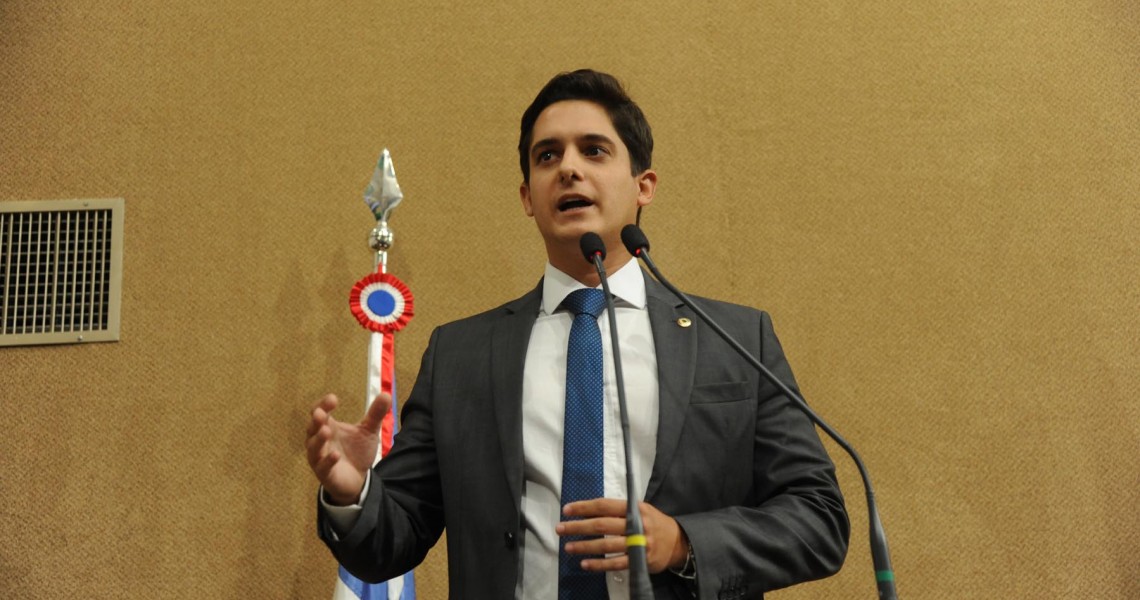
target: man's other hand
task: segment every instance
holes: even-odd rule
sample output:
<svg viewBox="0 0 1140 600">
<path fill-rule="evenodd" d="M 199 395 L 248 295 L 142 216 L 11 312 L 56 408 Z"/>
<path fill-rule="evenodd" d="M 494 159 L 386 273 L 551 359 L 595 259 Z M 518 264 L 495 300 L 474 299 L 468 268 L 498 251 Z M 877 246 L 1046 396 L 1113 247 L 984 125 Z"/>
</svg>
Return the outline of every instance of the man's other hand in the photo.
<svg viewBox="0 0 1140 600">
<path fill-rule="evenodd" d="M 560 522 L 556 529 L 558 535 L 603 536 L 567 543 L 567 553 L 578 555 L 610 555 L 603 558 L 591 558 L 582 561 L 582 569 L 589 571 L 609 571 L 627 569 L 629 564 L 625 539 L 627 501 L 623 499 L 598 498 L 570 503 L 563 508 L 563 515 L 579 519 Z M 639 506 L 646 540 L 646 551 L 649 573 L 658 573 L 668 568 L 679 568 L 684 564 L 688 551 L 688 541 L 683 531 L 674 519 L 645 502 L 640 502 Z"/>
</svg>

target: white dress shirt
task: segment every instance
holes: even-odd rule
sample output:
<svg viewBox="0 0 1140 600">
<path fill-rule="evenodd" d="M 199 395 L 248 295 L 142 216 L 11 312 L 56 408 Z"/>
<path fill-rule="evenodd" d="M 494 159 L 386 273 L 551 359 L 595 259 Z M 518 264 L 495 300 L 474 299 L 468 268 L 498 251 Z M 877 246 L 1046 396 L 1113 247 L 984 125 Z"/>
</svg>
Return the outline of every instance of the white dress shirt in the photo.
<svg viewBox="0 0 1140 600">
<path fill-rule="evenodd" d="M 541 307 L 531 334 L 524 366 L 522 402 L 522 427 L 525 483 L 521 503 L 524 529 L 519 577 L 515 595 L 519 600 L 557 597 L 559 540 L 554 527 L 562 520 L 560 500 L 561 490 L 567 346 L 573 313 L 559 307 L 565 296 L 586 286 L 547 263 L 543 283 Z M 659 413 L 657 363 L 647 305 L 644 277 L 634 259 L 608 276 L 611 292 L 616 298 L 615 314 L 617 318 L 638 500 L 643 500 L 655 457 Z M 604 493 L 607 498 L 626 498 L 626 471 L 608 314 L 604 312 L 597 318 L 603 342 L 604 386 Z M 337 532 L 349 531 L 361 510 L 360 504 L 340 508 L 325 503 L 322 492 L 321 500 Z M 607 573 L 607 584 L 610 600 L 628 600 L 628 571 Z M 359 501 L 366 497 L 370 486 L 370 472 Z"/>
<path fill-rule="evenodd" d="M 556 598 L 558 594 L 558 562 L 559 540 L 554 527 L 561 519 L 561 493 L 567 345 L 574 314 L 558 307 L 568 294 L 586 286 L 548 264 L 545 272 L 540 313 L 533 328 L 525 360 L 522 395 L 524 478 L 522 509 L 524 528 L 521 573 L 516 589 L 516 599 Z M 610 291 L 617 299 L 615 313 L 617 319 L 638 499 L 643 500 L 655 456 L 658 419 L 658 385 L 656 356 L 646 302 L 645 281 L 636 261 L 632 260 L 609 276 Z M 604 387 L 604 493 L 606 498 L 626 498 L 626 470 L 608 313 L 604 312 L 597 318 L 603 343 Z M 609 597 L 614 600 L 629 598 L 627 570 L 607 574 Z"/>
</svg>

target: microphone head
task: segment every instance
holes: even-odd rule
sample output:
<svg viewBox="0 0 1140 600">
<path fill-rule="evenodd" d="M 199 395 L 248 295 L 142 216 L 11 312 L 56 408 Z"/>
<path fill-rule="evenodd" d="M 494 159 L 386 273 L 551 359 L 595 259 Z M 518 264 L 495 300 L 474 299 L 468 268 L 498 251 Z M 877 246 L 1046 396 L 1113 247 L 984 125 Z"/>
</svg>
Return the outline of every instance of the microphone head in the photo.
<svg viewBox="0 0 1140 600">
<path fill-rule="evenodd" d="M 645 235 L 639 227 L 635 224 L 631 224 L 624 227 L 621 232 L 621 238 L 624 245 L 628 252 L 634 256 L 640 256 L 641 251 L 649 251 L 649 243 Z"/>
<path fill-rule="evenodd" d="M 580 247 L 587 262 L 594 265 L 594 256 L 597 255 L 604 260 L 606 253 L 605 245 L 601 237 L 597 234 L 593 232 L 587 232 L 580 237 Z"/>
</svg>

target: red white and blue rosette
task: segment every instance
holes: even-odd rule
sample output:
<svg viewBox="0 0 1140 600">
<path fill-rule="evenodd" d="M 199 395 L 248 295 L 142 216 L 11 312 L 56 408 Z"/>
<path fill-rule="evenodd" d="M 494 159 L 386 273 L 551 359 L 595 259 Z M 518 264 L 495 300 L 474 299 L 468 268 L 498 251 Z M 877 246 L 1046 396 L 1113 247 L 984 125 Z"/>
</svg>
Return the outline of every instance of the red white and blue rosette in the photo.
<svg viewBox="0 0 1140 600">
<path fill-rule="evenodd" d="M 377 333 L 391 333 L 401 330 L 414 315 L 414 300 L 411 292 L 407 286 L 395 276 L 385 273 L 373 273 L 358 281 L 351 290 L 349 302 L 352 313 L 364 328 Z"/>
</svg>

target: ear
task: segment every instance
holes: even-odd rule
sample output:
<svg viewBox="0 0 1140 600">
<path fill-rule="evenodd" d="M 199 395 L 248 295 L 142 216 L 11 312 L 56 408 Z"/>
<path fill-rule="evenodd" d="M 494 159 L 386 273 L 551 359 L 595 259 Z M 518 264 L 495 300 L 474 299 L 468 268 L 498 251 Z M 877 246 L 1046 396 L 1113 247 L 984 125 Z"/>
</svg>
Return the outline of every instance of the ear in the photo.
<svg viewBox="0 0 1140 600">
<path fill-rule="evenodd" d="M 649 205 L 652 201 L 654 196 L 658 178 L 656 172 L 648 168 L 636 177 L 636 182 L 639 190 L 637 201 L 639 207 L 643 207 Z"/>
<path fill-rule="evenodd" d="M 529 191 L 529 187 L 528 183 L 524 181 L 520 186 L 519 190 L 520 198 L 525 214 L 529 217 L 533 217 L 534 213 Z"/>
</svg>

